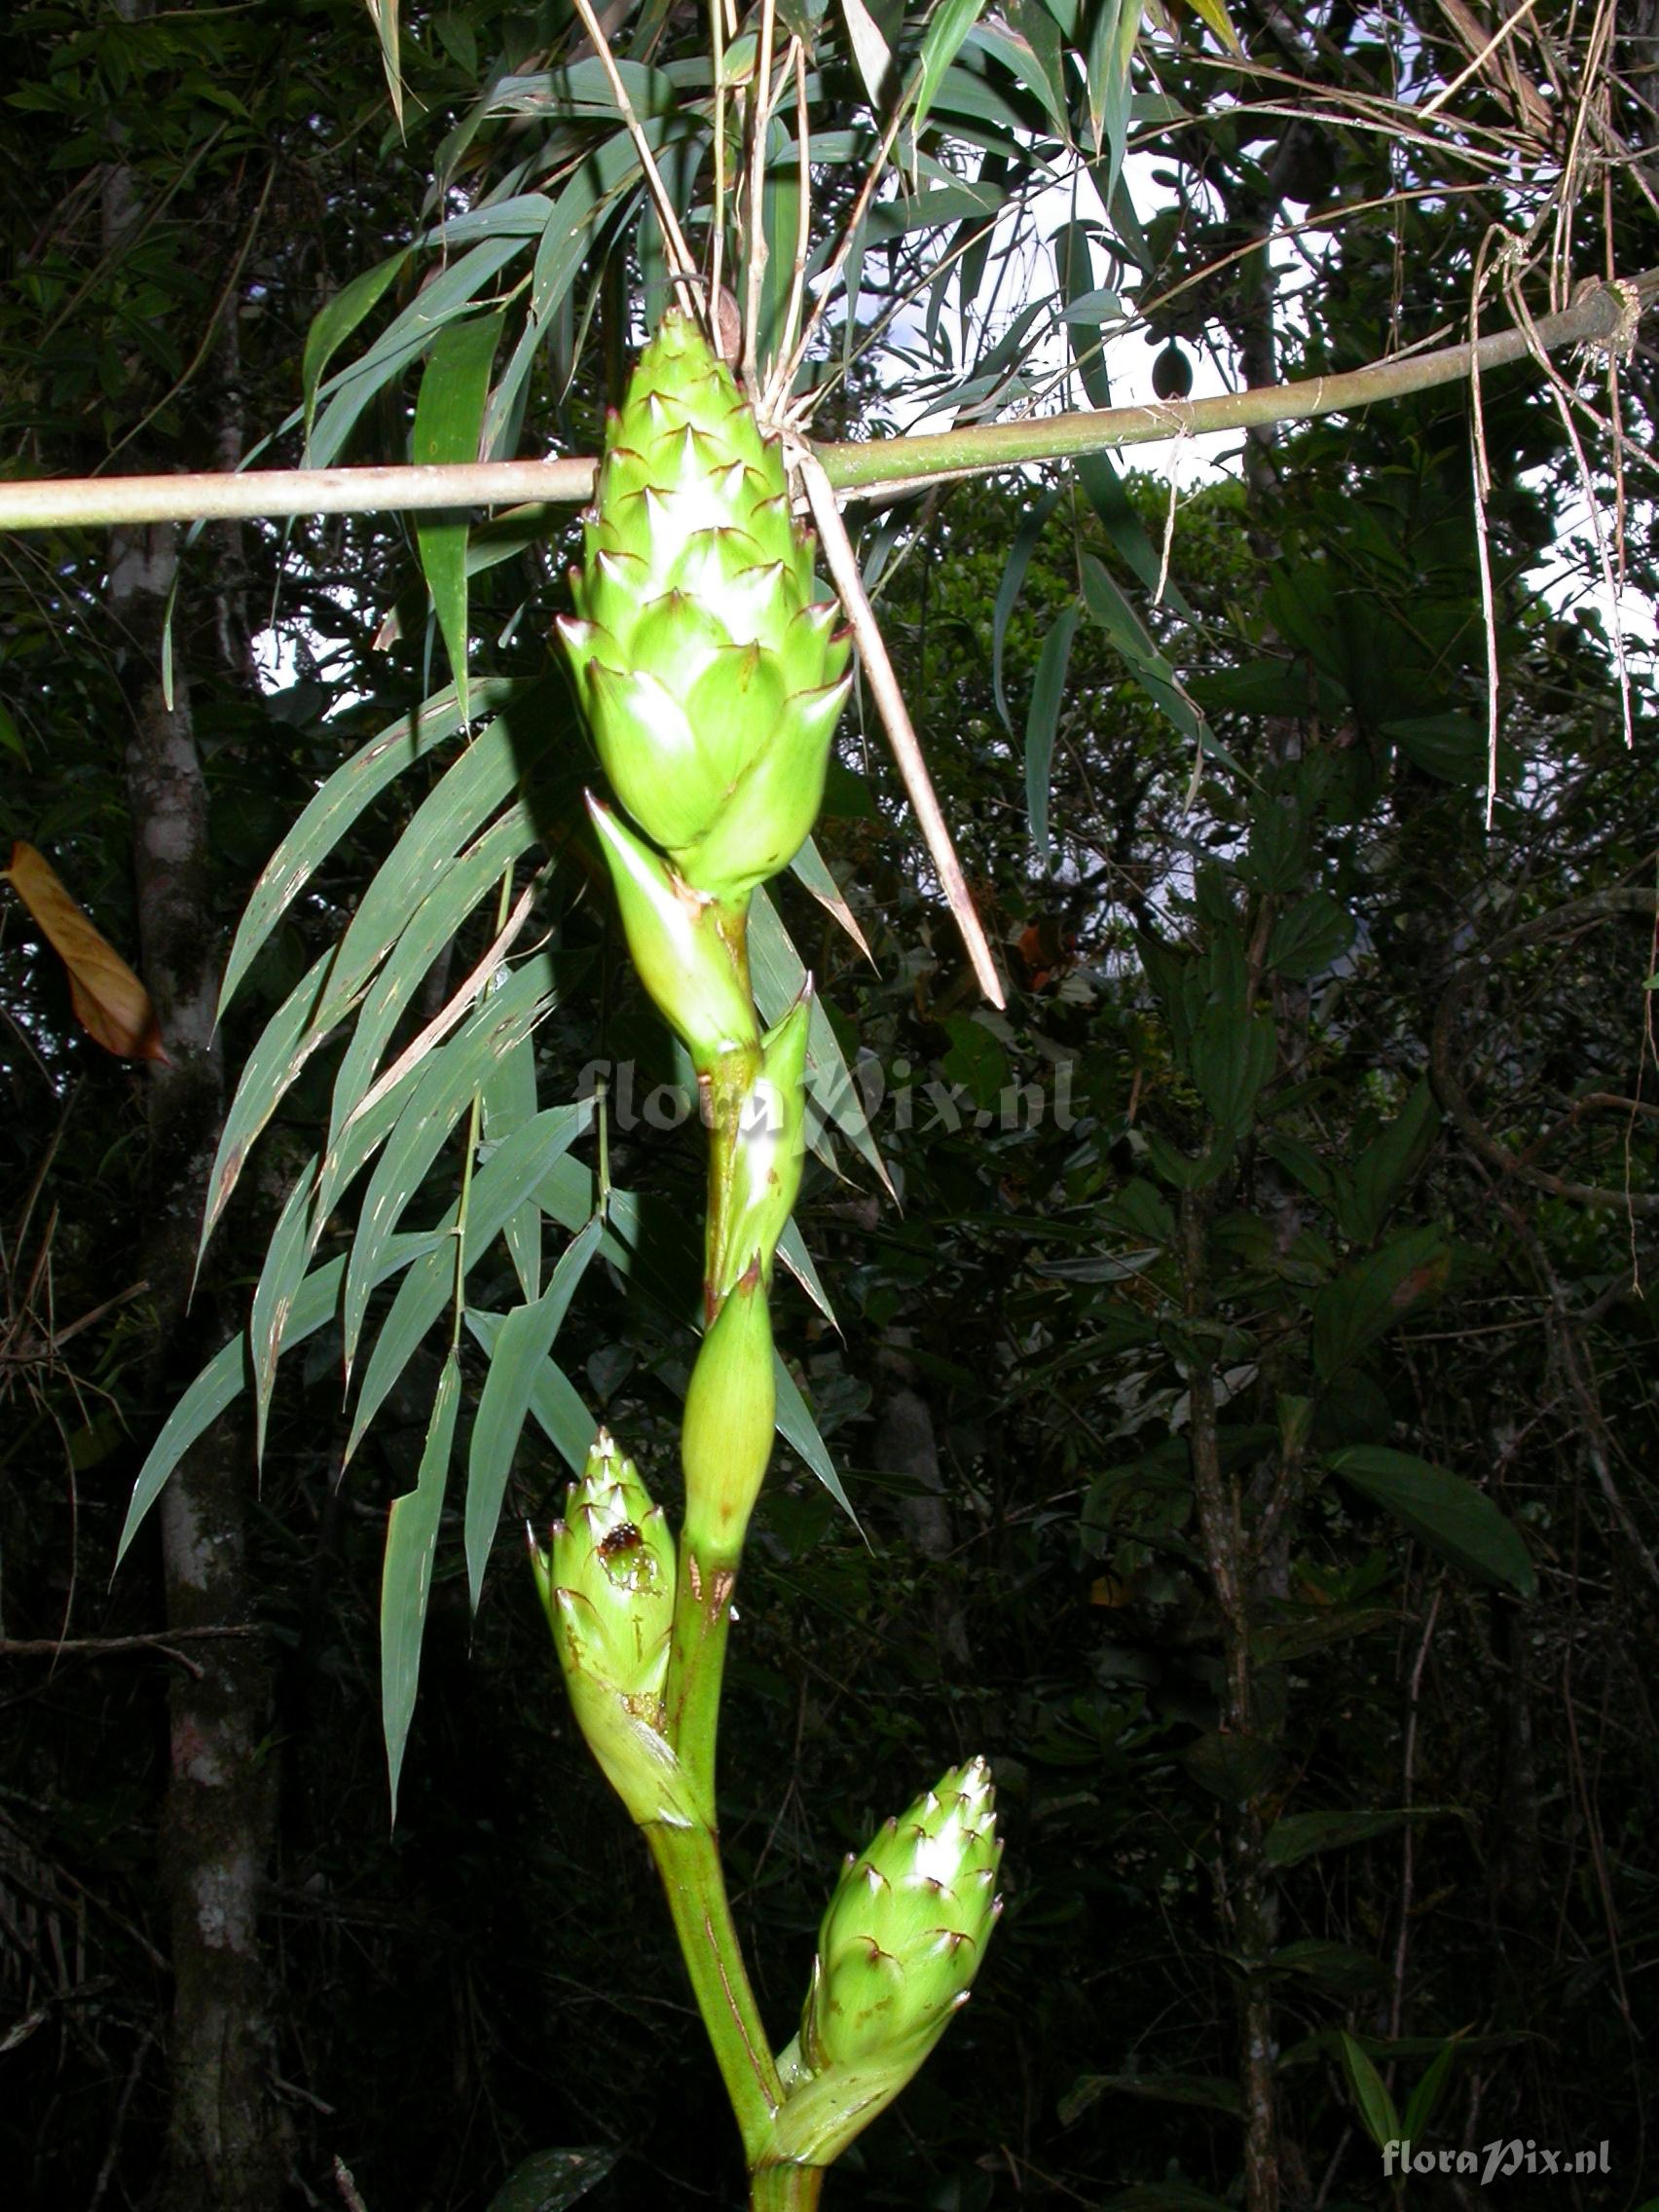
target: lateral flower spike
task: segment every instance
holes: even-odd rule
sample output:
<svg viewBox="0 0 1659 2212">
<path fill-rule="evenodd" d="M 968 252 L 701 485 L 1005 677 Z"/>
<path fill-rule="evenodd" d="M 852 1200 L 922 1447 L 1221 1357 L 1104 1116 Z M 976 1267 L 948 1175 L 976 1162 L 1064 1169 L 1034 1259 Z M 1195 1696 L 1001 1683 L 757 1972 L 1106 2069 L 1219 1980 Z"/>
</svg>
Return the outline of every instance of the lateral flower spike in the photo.
<svg viewBox="0 0 1659 2212">
<path fill-rule="evenodd" d="M 996 1829 L 994 1787 L 986 1761 L 977 1757 L 948 1772 L 897 1821 L 891 1821 L 846 1868 L 827 1910 L 820 1933 L 817 1968 L 802 2023 L 801 2050 L 814 2066 L 902 2053 L 918 2044 L 917 2064 L 966 1996 L 1001 1906 L 994 1892 L 1002 1848 Z"/>
<path fill-rule="evenodd" d="M 663 1733 L 663 1689 L 667 1672 L 677 1572 L 675 1549 L 662 1510 L 652 1503 L 634 1466 L 603 1428 L 590 1452 L 585 1474 L 569 1491 L 565 1517 L 553 1523 L 546 1549 L 531 1538 L 531 1562 L 577 1721 L 596 1758 L 636 1820 L 683 1820 L 676 1760 Z"/>
<path fill-rule="evenodd" d="M 571 573 L 575 618 L 559 620 L 578 698 L 611 784 L 632 818 L 688 884 L 725 903 L 742 904 L 756 885 L 788 865 L 810 831 L 821 803 L 830 740 L 850 682 L 848 638 L 837 629 L 837 606 L 817 596 L 811 535 L 795 524 L 780 442 L 764 433 L 730 373 L 690 319 L 670 312 L 640 357 L 619 413 L 610 416 L 593 504 L 585 516 L 583 568 Z"/>
<path fill-rule="evenodd" d="M 967 1998 L 1002 1906 L 995 1889 L 1003 1849 L 995 1825 L 995 1789 L 987 1763 L 977 1756 L 948 1772 L 846 1865 L 825 1914 L 797 2042 L 779 2057 L 787 2092 L 768 2156 L 776 2163 L 829 2164 L 912 2078 Z"/>
</svg>

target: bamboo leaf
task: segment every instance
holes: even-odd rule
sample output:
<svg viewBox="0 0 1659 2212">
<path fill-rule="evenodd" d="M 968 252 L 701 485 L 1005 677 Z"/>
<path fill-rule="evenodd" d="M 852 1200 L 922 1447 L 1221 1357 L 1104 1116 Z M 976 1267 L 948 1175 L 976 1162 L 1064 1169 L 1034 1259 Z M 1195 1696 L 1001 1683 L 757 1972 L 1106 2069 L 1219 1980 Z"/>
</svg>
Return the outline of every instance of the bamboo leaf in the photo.
<svg viewBox="0 0 1659 2212">
<path fill-rule="evenodd" d="M 302 358 L 303 416 L 305 438 L 310 442 L 319 383 L 335 352 L 369 314 L 410 260 L 412 248 L 406 246 L 347 283 L 314 316 L 309 330 Z"/>
<path fill-rule="evenodd" d="M 380 1615 L 382 1713 L 392 1818 L 394 1822 L 399 1781 L 417 1693 L 421 1648 L 461 1394 L 461 1369 L 458 1354 L 452 1347 L 439 1378 L 415 1490 L 394 1499 L 390 1508 L 384 1560 Z"/>
<path fill-rule="evenodd" d="M 777 1431 L 822 1483 L 860 1534 L 864 1532 L 840 1480 L 839 1475 L 809 1410 L 781 1354 L 774 1347 L 774 1373 Z"/>
<path fill-rule="evenodd" d="M 574 1475 L 583 1474 L 598 1423 L 562 1369 L 549 1357 L 534 1377 L 529 1411 Z M 468 1330 L 483 1348 L 487 1358 L 492 1357 L 505 1316 L 468 1307 L 465 1317 Z"/>
<path fill-rule="evenodd" d="M 477 461 L 493 364 L 502 329 L 503 313 L 498 311 L 449 324 L 434 342 L 422 377 L 413 428 L 413 459 L 422 465 Z M 468 523 L 464 511 L 417 514 L 416 536 L 422 566 L 449 656 L 462 720 L 468 719 L 468 591 L 466 553 Z"/>
<path fill-rule="evenodd" d="M 547 1363 L 559 1328 L 600 1240 L 604 1222 L 595 1214 L 562 1255 L 544 1294 L 536 1302 L 520 1307 L 504 1317 L 493 1347 L 471 1437 L 465 1508 L 465 1545 L 472 1607 L 476 1610 L 510 1467 L 535 1386 Z"/>
<path fill-rule="evenodd" d="M 1008 627 L 1017 603 L 1032 554 L 1062 495 L 1060 487 L 1048 492 L 1029 511 L 1014 539 L 1000 581 L 993 611 L 992 654 L 993 685 L 998 712 L 1011 737 L 1015 735 L 1004 684 L 1004 656 Z"/>
<path fill-rule="evenodd" d="M 366 808 L 396 776 L 464 726 L 454 686 L 439 692 L 387 727 L 353 754 L 312 798 L 261 872 L 238 925 L 219 996 L 218 1016 L 221 1020 L 234 992 L 270 934 L 315 871 Z M 478 686 L 473 705 L 479 714 L 498 712 L 521 686 L 503 681 Z"/>
<path fill-rule="evenodd" d="M 1025 789 L 1030 828 L 1039 866 L 1046 870 L 1050 865 L 1049 803 L 1053 746 L 1064 694 L 1073 641 L 1082 609 L 1076 603 L 1063 610 L 1046 637 L 1036 672 L 1025 732 Z"/>
<path fill-rule="evenodd" d="M 514 794 L 519 779 L 519 760 L 504 721 L 498 719 L 472 741 L 419 808 L 388 858 L 376 872 L 337 948 L 322 956 L 269 1022 L 246 1064 L 228 1114 L 209 1179 L 202 1240 L 203 1247 L 234 1188 L 252 1142 L 312 1054 L 366 989 L 369 980 L 400 934 L 421 888 L 496 809 Z"/>
<path fill-rule="evenodd" d="M 246 1334 L 239 1331 L 203 1368 L 180 1398 L 151 1448 L 137 1477 L 117 1548 L 117 1567 L 168 1477 L 188 1450 L 229 1407 L 249 1381 L 250 1355 Z M 315 1333 L 336 1315 L 345 1271 L 344 1257 L 329 1261 L 306 1278 L 292 1304 L 285 1339 L 291 1345 Z M 385 1257 L 388 1276 L 433 1247 L 434 1235 L 419 1234 L 395 1240 Z"/>
<path fill-rule="evenodd" d="M 534 1036 L 527 1036 L 506 1051 L 495 1072 L 486 1081 L 482 1093 L 482 1130 L 484 1146 L 492 1150 L 535 1115 L 537 1099 Z M 527 1199 L 509 1215 L 504 1226 L 504 1235 L 525 1301 L 532 1304 L 540 1296 L 541 1237 L 539 1210 L 533 1198 Z"/>
<path fill-rule="evenodd" d="M 527 241 L 521 235 L 485 240 L 424 283 L 416 297 L 358 361 L 330 378 L 322 389 L 329 400 L 307 442 L 306 461 L 310 467 L 327 467 L 338 458 L 358 419 L 376 395 L 430 349 L 440 329 L 472 309 L 496 275 L 526 248 Z"/>
<path fill-rule="evenodd" d="M 822 1120 L 840 1129 L 892 1193 L 892 1184 L 869 1127 L 864 1106 L 824 1007 L 815 997 L 811 1010 L 807 1060 L 807 1091 Z M 807 974 L 765 890 L 758 890 L 753 901 L 749 932 L 752 979 L 757 1005 L 768 1027 L 780 1020 L 798 996 Z M 822 1131 L 813 1131 L 814 1149 L 826 1156 Z M 833 1167 L 832 1151 L 826 1161 Z"/>
<path fill-rule="evenodd" d="M 619 193 L 632 188 L 640 172 L 640 159 L 628 131 L 620 130 L 586 157 L 561 195 L 538 246 L 533 273 L 530 316 L 538 328 L 563 300 L 591 251 L 598 218 L 608 211 Z M 643 135 L 654 154 L 685 133 L 689 126 L 678 117 L 651 117 L 642 123 Z"/>
<path fill-rule="evenodd" d="M 914 132 L 919 136 L 941 81 L 987 4 L 987 0 L 940 0 L 930 18 L 922 42 L 916 78 L 911 123 Z"/>
<path fill-rule="evenodd" d="M 842 15 L 854 62 L 864 86 L 872 111 L 879 115 L 885 108 L 893 64 L 891 47 L 863 0 L 840 0 Z"/>
<path fill-rule="evenodd" d="M 364 1198 L 349 1260 L 342 1317 L 347 1373 L 353 1365 L 358 1336 L 386 1242 L 398 1228 L 404 1210 L 457 1124 L 504 1055 L 526 1038 L 559 1000 L 551 964 L 544 952 L 528 960 L 480 1005 L 459 1033 L 432 1052 L 417 1075 L 395 1125 L 380 1153 Z"/>
<path fill-rule="evenodd" d="M 813 838 L 809 837 L 794 857 L 791 869 L 804 887 L 844 930 L 866 959 L 874 966 L 874 957 L 863 931 Z"/>
<path fill-rule="evenodd" d="M 287 1343 L 292 1306 L 332 1207 L 327 1163 L 313 1156 L 291 1192 L 266 1251 L 250 1310 L 249 1337 L 253 1357 L 257 1458 L 263 1457 L 268 1412 L 279 1357 Z M 399 1084 L 354 1123 L 337 1160 L 335 1188 L 343 1188 L 385 1139 L 398 1118 L 408 1094 L 412 1077 Z"/>
<path fill-rule="evenodd" d="M 830 1326 L 839 1328 L 827 1293 L 795 1219 L 792 1216 L 781 1235 L 777 1249 L 778 1256 L 789 1269 Z"/>
<path fill-rule="evenodd" d="M 1131 70 L 1139 30 L 1141 0 L 1102 0 L 1094 18 L 1088 51 L 1086 68 L 1088 105 L 1097 147 L 1106 164 L 1107 181 L 1102 203 L 1109 205 L 1120 177 L 1126 148 L 1130 109 Z"/>
<path fill-rule="evenodd" d="M 435 962 L 483 899 L 535 834 L 529 811 L 522 801 L 509 808 L 470 849 L 441 870 L 431 890 L 423 898 L 368 989 L 335 1078 L 319 1202 L 329 1211 L 366 1154 L 346 1139 L 361 1123 L 352 1119 L 378 1077 L 383 1051 Z"/>
<path fill-rule="evenodd" d="M 458 1232 L 458 1208 L 451 1206 L 422 1255 L 408 1267 L 368 1362 L 344 1456 L 352 1457 L 367 1428 L 426 1333 L 452 1301 L 457 1278 L 454 1239 Z M 535 1190 L 550 1165 L 592 1123 L 591 1101 L 546 1109 L 515 1132 L 476 1170 L 471 1185 L 461 1259 L 461 1275 L 475 1265 L 515 1208 Z"/>
</svg>

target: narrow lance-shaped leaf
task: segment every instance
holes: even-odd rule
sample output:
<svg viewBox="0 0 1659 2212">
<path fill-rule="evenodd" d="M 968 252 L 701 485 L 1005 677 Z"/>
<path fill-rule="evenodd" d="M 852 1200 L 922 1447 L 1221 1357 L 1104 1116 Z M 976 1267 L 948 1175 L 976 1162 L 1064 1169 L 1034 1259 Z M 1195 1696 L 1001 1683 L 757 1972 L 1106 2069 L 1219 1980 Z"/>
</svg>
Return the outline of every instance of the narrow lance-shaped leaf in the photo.
<svg viewBox="0 0 1659 2212">
<path fill-rule="evenodd" d="M 302 387 L 304 402 L 304 430 L 308 441 L 313 424 L 318 386 L 332 356 L 371 312 L 407 264 L 413 249 L 406 246 L 350 281 L 314 316 L 308 332 L 302 359 Z"/>
<path fill-rule="evenodd" d="M 993 610 L 992 648 L 993 686 L 998 712 L 1011 736 L 1015 734 L 1004 684 L 1004 656 L 1008 628 L 1018 600 L 1032 554 L 1061 497 L 1061 488 L 1054 488 L 1035 503 L 1021 525 L 1010 552 L 998 589 Z"/>
<path fill-rule="evenodd" d="M 476 1609 L 509 1471 L 528 1411 L 569 1305 L 599 1244 L 604 1223 L 596 1214 L 562 1255 L 542 1298 L 507 1313 L 491 1349 L 489 1370 L 476 1413 L 470 1445 L 465 1512 L 465 1544 L 472 1606 Z"/>
<path fill-rule="evenodd" d="M 251 1143 L 312 1054 L 356 1001 L 397 939 L 432 872 L 473 837 L 495 810 L 514 794 L 524 763 L 506 724 L 498 720 L 476 737 L 423 802 L 390 855 L 375 874 L 338 946 L 321 957 L 267 1026 L 244 1069 L 224 1126 L 209 1182 L 202 1238 L 203 1246 L 239 1177 Z"/>
<path fill-rule="evenodd" d="M 918 136 L 942 80 L 967 36 L 987 5 L 987 0 L 940 0 L 929 18 L 920 53 L 912 110 L 912 127 Z"/>
<path fill-rule="evenodd" d="M 1054 741 L 1064 694 L 1073 641 L 1082 609 L 1075 604 L 1064 609 L 1045 639 L 1035 677 L 1025 734 L 1025 790 L 1031 833 L 1040 867 L 1049 866 L 1049 803 Z"/>
<path fill-rule="evenodd" d="M 273 929 L 363 811 L 392 780 L 464 726 L 453 685 L 393 721 L 351 755 L 313 797 L 261 872 L 239 922 L 220 990 L 218 1015 L 221 1020 L 232 996 Z M 498 711 L 519 686 L 501 681 L 476 688 L 472 704 L 479 713 Z"/>
<path fill-rule="evenodd" d="M 455 1292 L 457 1209 L 452 1206 L 424 1253 L 407 1271 L 369 1358 L 345 1455 L 349 1460 L 355 1453 L 368 1426 L 426 1333 L 451 1305 Z M 591 1102 L 547 1109 L 507 1138 L 472 1177 L 464 1234 L 462 1273 L 473 1266 L 514 1210 L 537 1185 L 553 1161 L 591 1124 Z"/>
<path fill-rule="evenodd" d="M 530 1034 L 557 1000 L 550 962 L 538 954 L 510 975 L 501 987 L 488 996 L 459 1033 L 432 1052 L 410 1090 L 397 1124 L 381 1152 L 364 1198 L 350 1260 L 343 1314 L 346 1363 L 350 1372 L 372 1282 L 377 1279 L 379 1255 L 386 1240 L 400 1225 L 404 1209 L 453 1130 L 505 1054 Z"/>
<path fill-rule="evenodd" d="M 491 373 L 503 323 L 503 312 L 498 311 L 451 323 L 436 338 L 423 374 L 413 431 L 414 459 L 423 465 L 477 461 Z M 465 513 L 438 511 L 416 516 L 416 535 L 421 561 L 449 655 L 462 721 L 468 719 L 467 523 Z"/>
<path fill-rule="evenodd" d="M 382 1710 L 391 1809 L 395 1819 L 399 1778 L 417 1693 L 421 1648 L 461 1394 L 461 1364 L 453 1347 L 445 1361 L 432 1406 L 416 1489 L 391 1502 L 383 1567 L 381 1609 Z"/>
<path fill-rule="evenodd" d="M 239 1331 L 202 1370 L 178 1401 L 149 1452 L 137 1477 L 117 1548 L 115 1564 L 119 1564 L 166 1481 L 183 1456 L 238 1396 L 248 1381 L 249 1353 L 246 1335 Z M 327 1262 L 305 1279 L 291 1305 L 285 1342 L 296 1345 L 320 1329 L 336 1316 L 345 1270 L 344 1257 Z M 438 1237 L 435 1232 L 394 1239 L 385 1258 L 387 1276 L 402 1270 L 417 1256 L 430 1252 Z"/>
</svg>

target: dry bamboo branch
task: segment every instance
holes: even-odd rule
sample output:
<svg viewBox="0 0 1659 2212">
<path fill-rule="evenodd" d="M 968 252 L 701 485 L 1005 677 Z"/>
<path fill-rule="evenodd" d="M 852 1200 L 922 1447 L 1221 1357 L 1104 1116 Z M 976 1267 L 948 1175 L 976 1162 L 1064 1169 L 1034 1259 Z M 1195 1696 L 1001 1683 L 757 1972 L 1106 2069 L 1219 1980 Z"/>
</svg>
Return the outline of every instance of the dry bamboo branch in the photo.
<svg viewBox="0 0 1659 2212">
<path fill-rule="evenodd" d="M 814 450 L 839 498 L 890 497 L 934 483 L 1130 446 L 1274 424 L 1309 421 L 1463 380 L 1476 363 L 1486 373 L 1543 351 L 1613 340 L 1628 326 L 1633 298 L 1642 311 L 1659 298 L 1659 269 L 1622 281 L 1599 285 L 1562 312 L 1530 326 L 1412 356 L 1392 358 L 1342 375 L 1256 387 L 1212 398 L 1080 412 L 869 443 L 827 444 Z M 595 461 L 585 458 L 435 466 L 396 465 L 300 470 L 0 482 L 0 531 L 180 520 L 499 506 L 528 501 L 553 506 L 582 503 L 593 494 Z"/>
</svg>

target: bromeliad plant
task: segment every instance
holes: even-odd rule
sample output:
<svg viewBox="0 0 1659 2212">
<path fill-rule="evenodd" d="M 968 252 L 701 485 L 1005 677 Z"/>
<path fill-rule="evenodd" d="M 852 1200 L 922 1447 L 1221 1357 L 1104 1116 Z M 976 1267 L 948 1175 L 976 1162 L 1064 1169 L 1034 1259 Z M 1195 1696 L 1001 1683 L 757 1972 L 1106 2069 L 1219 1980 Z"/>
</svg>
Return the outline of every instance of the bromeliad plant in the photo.
<svg viewBox="0 0 1659 2212">
<path fill-rule="evenodd" d="M 776 1414 L 769 1295 L 778 1245 L 798 1193 L 804 1150 L 810 979 L 785 1017 L 763 1033 L 749 981 L 748 926 L 753 892 L 793 859 L 817 817 L 833 730 L 850 682 L 835 603 L 817 596 L 811 537 L 795 525 L 783 455 L 693 320 L 666 315 L 611 422 L 564 642 L 602 761 L 637 830 L 592 793 L 587 802 L 641 978 L 692 1058 L 710 1138 L 702 1344 L 689 1382 L 682 1437 L 685 1508 L 677 1550 L 634 1465 L 603 1430 L 547 1546 L 531 1554 L 576 1717 L 592 1752 L 650 1847 L 743 2141 L 755 2207 L 815 2205 L 827 2167 L 912 2077 L 966 1996 L 999 1909 L 994 1793 L 982 1760 L 954 1769 L 848 1864 L 825 1916 L 798 2036 L 775 2056 L 758 2013 L 723 1887 L 714 1759 L 724 1655 L 746 1530 L 769 1459 Z"/>
</svg>

